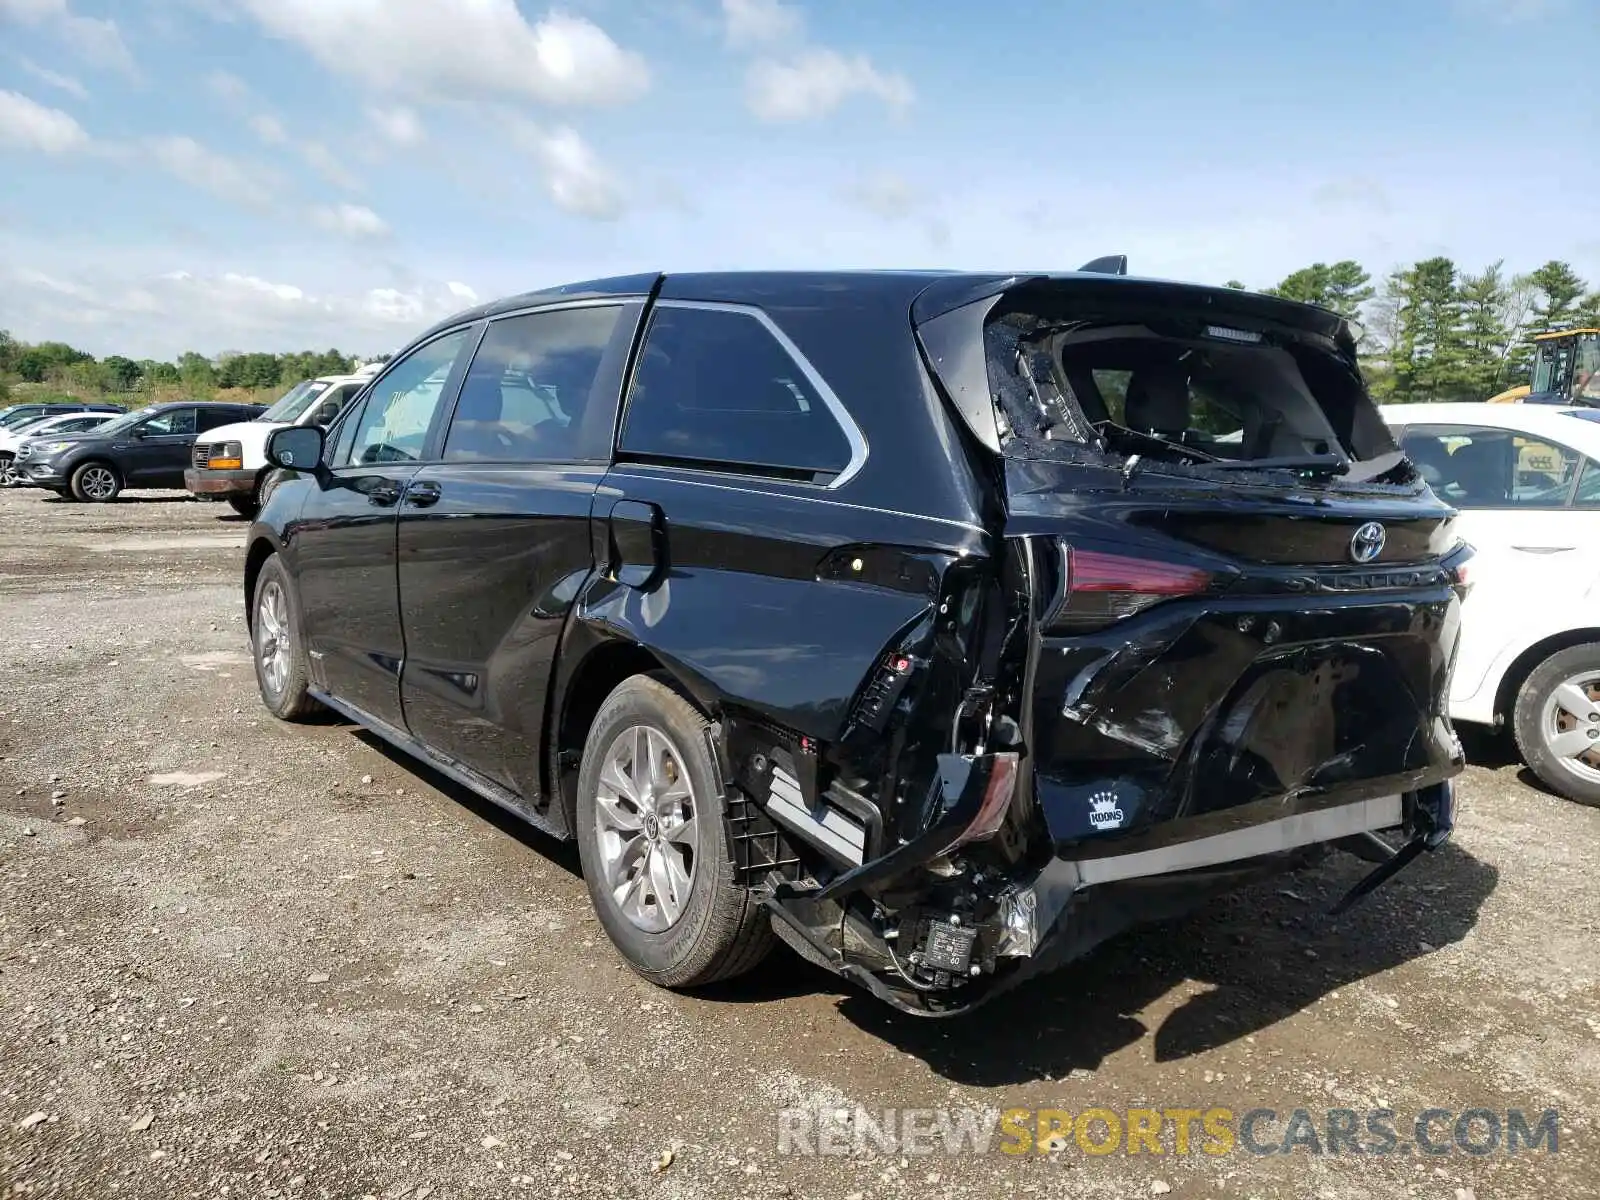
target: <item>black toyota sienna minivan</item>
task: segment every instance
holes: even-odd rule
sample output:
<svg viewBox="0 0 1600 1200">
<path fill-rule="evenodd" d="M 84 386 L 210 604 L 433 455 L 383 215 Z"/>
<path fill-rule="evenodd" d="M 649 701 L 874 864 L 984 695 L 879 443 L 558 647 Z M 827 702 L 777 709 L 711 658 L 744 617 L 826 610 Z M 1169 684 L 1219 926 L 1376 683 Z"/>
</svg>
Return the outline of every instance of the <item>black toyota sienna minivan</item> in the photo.
<svg viewBox="0 0 1600 1200">
<path fill-rule="evenodd" d="M 249 538 L 243 589 L 263 702 L 285 720 L 327 706 L 578 849 L 599 920 L 635 970 L 669 988 L 732 976 L 760 961 L 774 937 L 908 1012 L 958 1013 L 1142 919 L 1168 915 L 1335 849 L 1373 862 L 1350 902 L 1451 832 L 1452 780 L 1464 763 L 1445 708 L 1470 548 L 1390 437 L 1364 387 L 1349 326 L 1331 311 L 1241 292 L 1100 271 L 1045 274 L 894 272 L 651 274 L 579 283 L 498 301 L 445 320 L 398 353 L 333 427 L 278 430 L 268 446 L 275 470 Z"/>
</svg>

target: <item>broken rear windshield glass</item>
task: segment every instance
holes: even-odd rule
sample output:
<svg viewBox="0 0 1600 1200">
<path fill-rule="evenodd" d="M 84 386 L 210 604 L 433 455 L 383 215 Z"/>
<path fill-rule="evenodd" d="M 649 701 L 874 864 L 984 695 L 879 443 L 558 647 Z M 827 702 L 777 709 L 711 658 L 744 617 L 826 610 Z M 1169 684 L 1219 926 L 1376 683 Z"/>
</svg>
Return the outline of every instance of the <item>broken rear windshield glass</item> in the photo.
<svg viewBox="0 0 1600 1200">
<path fill-rule="evenodd" d="M 1113 454 L 1212 469 L 1291 470 L 1371 480 L 1403 463 L 1352 363 L 1326 338 L 1257 321 L 1232 324 L 1214 314 L 1187 318 L 1169 311 L 1150 315 L 1059 315 L 1046 311 L 1013 311 L 993 321 L 986 332 L 989 370 L 1006 438 L 1025 444 L 1065 442 Z"/>
</svg>

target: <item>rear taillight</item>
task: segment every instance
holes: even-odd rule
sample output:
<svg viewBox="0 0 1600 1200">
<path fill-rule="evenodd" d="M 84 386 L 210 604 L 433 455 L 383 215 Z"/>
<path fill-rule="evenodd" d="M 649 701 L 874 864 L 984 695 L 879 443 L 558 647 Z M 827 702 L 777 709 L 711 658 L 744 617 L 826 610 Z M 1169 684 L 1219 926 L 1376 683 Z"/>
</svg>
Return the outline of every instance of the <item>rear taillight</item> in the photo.
<svg viewBox="0 0 1600 1200">
<path fill-rule="evenodd" d="M 1175 563 L 1067 547 L 1063 550 L 1066 574 L 1064 602 L 1050 624 L 1055 629 L 1078 632 L 1102 628 L 1133 615 L 1166 599 L 1203 593 L 1213 588 L 1214 575 L 1202 569 Z"/>
<path fill-rule="evenodd" d="M 1461 601 L 1465 601 L 1472 588 L 1474 580 L 1469 564 L 1476 554 L 1474 548 L 1466 542 L 1460 542 L 1457 546 L 1445 559 L 1443 563 L 1452 587 Z"/>
<path fill-rule="evenodd" d="M 972 821 L 941 853 L 947 854 L 963 845 L 992 838 L 1001 826 L 1014 794 L 1021 756 L 1013 751 L 991 755 L 990 772 L 979 809 Z"/>
</svg>

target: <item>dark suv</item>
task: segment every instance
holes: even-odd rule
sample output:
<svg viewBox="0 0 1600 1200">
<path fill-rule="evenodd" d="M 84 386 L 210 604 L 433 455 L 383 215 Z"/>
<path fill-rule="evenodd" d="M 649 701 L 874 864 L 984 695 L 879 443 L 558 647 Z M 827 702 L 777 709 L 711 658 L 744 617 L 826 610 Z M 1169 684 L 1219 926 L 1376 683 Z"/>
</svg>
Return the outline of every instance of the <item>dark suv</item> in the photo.
<svg viewBox="0 0 1600 1200">
<path fill-rule="evenodd" d="M 14 467 L 17 482 L 54 491 L 81 501 L 104 502 L 114 500 L 124 488 L 181 488 L 197 436 L 213 428 L 252 419 L 264 411 L 264 405 L 185 401 L 155 405 L 132 412 L 82 434 L 40 438 L 19 447 Z"/>
<path fill-rule="evenodd" d="M 1252 294 L 1090 272 L 1038 276 L 871 272 L 636 276 L 523 295 L 460 314 L 411 343 L 332 427 L 277 430 L 267 446 L 275 471 L 250 536 L 243 580 L 260 689 L 270 711 L 289 719 L 326 705 L 555 836 L 575 838 L 598 917 L 625 958 L 651 981 L 678 987 L 739 973 L 760 959 L 775 932 L 802 954 L 910 1011 L 955 1012 L 1087 949 L 1132 921 L 1172 913 L 1337 846 L 1378 863 L 1347 901 L 1448 836 L 1461 751 L 1444 712 L 1467 558 L 1443 506 L 1396 447 L 1363 387 L 1348 326 L 1331 312 Z"/>
</svg>

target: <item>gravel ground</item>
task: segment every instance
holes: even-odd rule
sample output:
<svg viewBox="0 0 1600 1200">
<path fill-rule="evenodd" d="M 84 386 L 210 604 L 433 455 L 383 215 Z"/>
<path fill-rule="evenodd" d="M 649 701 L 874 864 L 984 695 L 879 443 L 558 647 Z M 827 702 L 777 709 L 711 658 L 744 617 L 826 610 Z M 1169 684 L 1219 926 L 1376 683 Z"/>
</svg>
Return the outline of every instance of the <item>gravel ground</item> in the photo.
<svg viewBox="0 0 1600 1200">
<path fill-rule="evenodd" d="M 1496 741 L 1475 740 L 1456 839 L 1338 921 L 1324 912 L 1363 869 L 1347 858 L 1242 894 L 1194 918 L 1143 929 L 966 1020 L 929 1022 L 901 1016 L 780 952 L 755 976 L 696 996 L 657 991 L 623 968 L 590 914 L 575 856 L 340 722 L 286 728 L 259 709 L 243 631 L 238 579 L 245 526 L 223 508 L 154 492 L 91 507 L 0 491 L 0 1195 L 268 1197 L 582 1196 L 868 1198 L 970 1196 L 1540 1197 L 1590 1195 L 1600 1168 L 1593 1115 L 1600 1092 L 1600 814 L 1533 790 Z M 1071 1142 L 1048 1153 L 935 1153 L 779 1154 L 778 1109 L 856 1112 L 888 1110 L 1271 1108 L 1282 1116 L 1255 1136 L 1276 1142 L 1291 1110 L 1394 1108 L 1402 1138 L 1423 1109 L 1560 1110 L 1560 1150 L 1480 1155 L 1245 1153 L 1088 1154 Z"/>
</svg>

